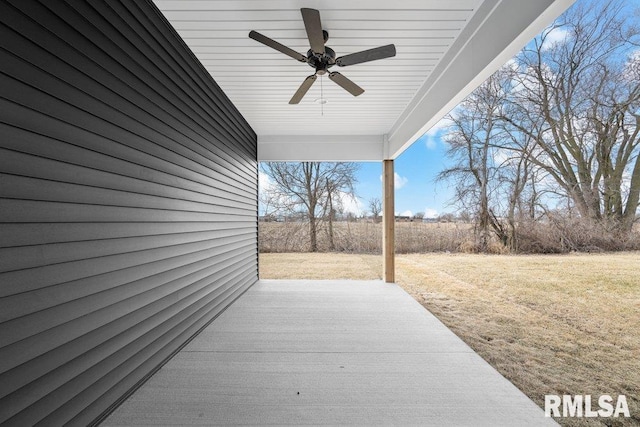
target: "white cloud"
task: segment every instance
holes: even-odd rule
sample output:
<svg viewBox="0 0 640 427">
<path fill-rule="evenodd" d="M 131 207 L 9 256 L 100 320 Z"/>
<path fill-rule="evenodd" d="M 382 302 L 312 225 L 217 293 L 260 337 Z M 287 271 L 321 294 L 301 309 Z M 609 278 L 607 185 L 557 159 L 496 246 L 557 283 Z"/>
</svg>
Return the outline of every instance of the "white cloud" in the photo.
<svg viewBox="0 0 640 427">
<path fill-rule="evenodd" d="M 259 171 L 258 181 L 259 187 L 259 192 L 262 193 L 269 191 L 273 188 L 273 184 L 271 180 L 268 175 L 264 172 L 263 171 Z"/>
<path fill-rule="evenodd" d="M 425 139 L 425 146 L 430 150 L 434 150 L 436 147 L 437 149 L 437 139 L 434 137 L 430 136 L 426 136 Z"/>
<path fill-rule="evenodd" d="M 434 219 L 438 217 L 439 215 L 438 211 L 434 209 L 426 207 L 424 211 L 425 212 L 424 217 L 425 218 L 430 219 Z"/>
<path fill-rule="evenodd" d="M 400 216 L 411 217 L 413 216 L 413 214 L 411 210 L 407 210 L 402 212 L 396 215 Z"/>
<path fill-rule="evenodd" d="M 556 27 L 547 32 L 540 50 L 544 51 L 550 49 L 554 47 L 559 44 L 566 42 L 569 35 L 569 33 L 566 29 L 562 28 Z"/>
<path fill-rule="evenodd" d="M 351 195 L 343 192 L 338 193 L 339 202 L 342 208 L 345 213 L 351 213 L 355 215 L 361 215 L 364 211 L 364 207 L 362 203 L 358 198 Z"/>
<path fill-rule="evenodd" d="M 443 132 L 446 132 L 448 128 L 450 128 L 453 122 L 445 116 L 427 131 L 423 134 L 422 138 L 424 142 L 427 149 L 432 150 L 438 147 L 438 141 Z"/>
<path fill-rule="evenodd" d="M 399 174 L 394 172 L 394 187 L 395 189 L 399 189 L 403 187 L 408 183 L 408 179 L 405 177 L 400 176 Z M 381 174 L 379 177 L 381 182 L 383 181 L 383 177 Z"/>
<path fill-rule="evenodd" d="M 520 93 L 526 90 L 526 91 L 539 94 L 543 92 L 543 87 L 537 77 L 538 70 L 529 67 L 516 75 L 512 81 L 512 91 L 515 93 Z M 540 70 L 545 81 L 554 83 L 558 80 L 557 76 L 548 65 L 543 63 Z M 521 102 L 525 103 L 528 102 L 522 97 Z"/>
<path fill-rule="evenodd" d="M 408 179 L 405 177 L 403 177 L 396 173 L 394 173 L 394 185 L 395 189 L 399 189 L 403 187 L 408 183 Z"/>
<path fill-rule="evenodd" d="M 419 139 L 420 141 L 424 143 L 427 149 L 432 150 L 436 149 L 439 141 L 443 134 L 446 134 L 453 124 L 453 122 L 449 116 L 456 117 L 456 108 L 450 111 L 448 115 L 442 118 L 424 133 Z"/>
<path fill-rule="evenodd" d="M 502 166 L 508 164 L 513 164 L 516 159 L 515 159 L 512 151 L 505 149 L 497 148 L 493 150 L 493 154 L 494 162 L 498 165 Z"/>
<path fill-rule="evenodd" d="M 426 135 L 435 136 L 439 135 L 442 131 L 446 131 L 453 123 L 447 115 L 441 119 L 424 134 Z M 455 109 L 448 114 L 455 115 Z"/>
<path fill-rule="evenodd" d="M 503 67 L 507 69 L 509 69 L 513 71 L 518 71 L 520 67 L 519 68 L 519 64 L 515 57 L 508 60 Z"/>
<path fill-rule="evenodd" d="M 628 81 L 633 82 L 637 81 L 640 75 L 640 48 L 630 53 L 625 64 L 623 72 L 623 77 Z"/>
</svg>

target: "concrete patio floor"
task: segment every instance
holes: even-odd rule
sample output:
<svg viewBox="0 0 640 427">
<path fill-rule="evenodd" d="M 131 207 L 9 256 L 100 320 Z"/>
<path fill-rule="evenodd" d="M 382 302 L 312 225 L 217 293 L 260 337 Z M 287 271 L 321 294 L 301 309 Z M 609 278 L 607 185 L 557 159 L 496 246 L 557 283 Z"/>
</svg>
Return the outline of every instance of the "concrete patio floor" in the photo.
<svg viewBox="0 0 640 427">
<path fill-rule="evenodd" d="M 482 359 L 438 320 L 396 285 L 375 281 L 296 281 L 262 280 L 250 289 L 108 417 L 102 426 L 171 425 L 323 425 L 349 424 L 372 425 L 497 426 L 556 425 L 541 409 Z"/>
</svg>

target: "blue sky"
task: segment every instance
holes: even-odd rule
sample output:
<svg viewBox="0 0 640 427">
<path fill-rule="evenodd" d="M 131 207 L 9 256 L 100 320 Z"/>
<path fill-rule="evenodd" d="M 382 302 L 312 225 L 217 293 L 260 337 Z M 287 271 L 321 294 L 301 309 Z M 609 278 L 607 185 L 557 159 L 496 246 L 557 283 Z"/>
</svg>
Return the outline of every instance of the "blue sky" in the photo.
<svg viewBox="0 0 640 427">
<path fill-rule="evenodd" d="M 445 154 L 447 146 L 438 138 L 438 133 L 430 132 L 419 139 L 395 160 L 396 186 L 395 196 L 396 212 L 400 214 L 423 212 L 433 215 L 456 211 L 454 207 L 448 205 L 453 195 L 452 189 L 448 187 L 446 183 L 436 183 L 435 179 L 438 173 L 446 167 L 447 161 Z M 368 210 L 368 200 L 374 197 L 381 198 L 382 190 L 381 176 L 382 170 L 382 163 L 361 163 L 361 167 L 357 175 L 358 183 L 355 189 L 364 210 Z"/>
</svg>

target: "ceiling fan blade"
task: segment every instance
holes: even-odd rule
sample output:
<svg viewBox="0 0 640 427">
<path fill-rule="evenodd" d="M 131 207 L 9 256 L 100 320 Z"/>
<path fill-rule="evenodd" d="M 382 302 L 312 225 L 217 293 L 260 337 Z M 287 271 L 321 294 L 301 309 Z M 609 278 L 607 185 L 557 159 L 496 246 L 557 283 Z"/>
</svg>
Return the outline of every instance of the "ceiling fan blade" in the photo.
<svg viewBox="0 0 640 427">
<path fill-rule="evenodd" d="M 301 8 L 301 11 L 305 27 L 310 44 L 311 50 L 316 53 L 321 54 L 325 54 L 324 43 L 325 42 L 322 28 L 319 11 L 315 9 L 305 8 Z"/>
<path fill-rule="evenodd" d="M 313 84 L 318 77 L 314 74 L 306 78 L 293 96 L 289 102 L 289 104 L 298 104 Z"/>
<path fill-rule="evenodd" d="M 392 57 L 396 55 L 396 51 L 394 43 L 389 45 L 383 46 L 359 52 L 343 56 L 336 59 L 336 64 L 339 66 L 347 66 L 372 61 Z"/>
<path fill-rule="evenodd" d="M 253 30 L 249 32 L 249 37 L 267 46 L 272 48 L 293 58 L 301 62 L 307 62 L 307 57 L 285 46 Z"/>
<path fill-rule="evenodd" d="M 329 72 L 329 78 L 344 89 L 350 93 L 354 96 L 358 96 L 364 92 L 364 90 L 352 81 L 344 76 L 338 72 Z"/>
</svg>

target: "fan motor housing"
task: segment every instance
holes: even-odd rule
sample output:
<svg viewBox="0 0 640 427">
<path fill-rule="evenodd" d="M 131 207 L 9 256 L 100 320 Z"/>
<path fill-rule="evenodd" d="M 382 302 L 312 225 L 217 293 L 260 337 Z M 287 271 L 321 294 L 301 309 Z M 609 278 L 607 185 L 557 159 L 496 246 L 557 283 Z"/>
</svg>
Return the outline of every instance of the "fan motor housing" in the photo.
<svg viewBox="0 0 640 427">
<path fill-rule="evenodd" d="M 336 64 L 336 54 L 334 50 L 327 46 L 325 46 L 325 50 L 324 54 L 318 54 L 311 50 L 307 51 L 307 62 L 311 67 L 316 69 L 317 74 L 321 75 L 326 73 L 328 68 L 329 68 Z"/>
</svg>

